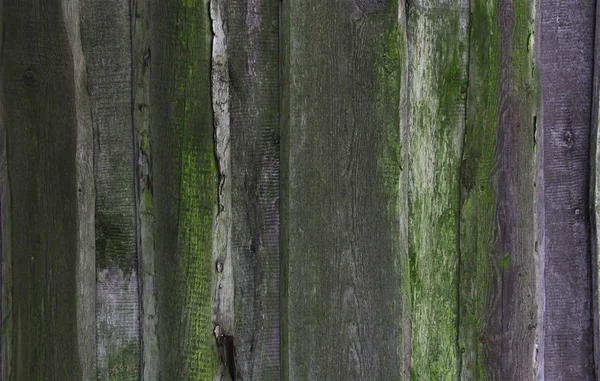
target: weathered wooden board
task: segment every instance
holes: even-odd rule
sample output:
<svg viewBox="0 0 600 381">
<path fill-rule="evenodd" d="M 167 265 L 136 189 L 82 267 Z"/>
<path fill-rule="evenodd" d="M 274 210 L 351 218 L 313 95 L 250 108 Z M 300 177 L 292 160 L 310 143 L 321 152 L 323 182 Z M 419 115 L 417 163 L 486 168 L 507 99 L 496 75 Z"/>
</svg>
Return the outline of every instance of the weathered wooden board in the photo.
<svg viewBox="0 0 600 381">
<path fill-rule="evenodd" d="M 459 246 L 458 232 L 460 228 L 459 181 L 461 158 L 465 127 L 465 100 L 468 52 L 467 26 L 469 9 L 467 1 L 412 1 L 409 6 L 407 16 L 410 155 L 408 168 L 410 177 L 409 200 L 409 236 L 411 319 L 411 379 L 436 380 L 455 380 L 459 374 L 460 356 L 457 344 L 458 320 Z"/>
<path fill-rule="evenodd" d="M 149 110 L 150 104 L 150 76 L 151 48 L 149 39 L 150 7 L 149 0 L 132 0 L 131 6 L 132 66 L 133 71 L 132 96 L 133 131 L 135 140 L 134 151 L 134 165 L 136 172 L 137 243 L 138 247 L 140 298 L 140 318 L 141 374 L 142 380 L 158 380 L 159 374 L 157 327 L 157 300 L 155 282 L 155 260 L 154 245 L 155 221 L 152 202 L 152 178 Z"/>
<path fill-rule="evenodd" d="M 280 380 L 279 285 L 280 262 L 279 245 L 279 62 L 279 2 L 270 0 L 234 0 L 225 2 L 228 35 L 227 40 L 227 59 L 229 79 L 231 169 L 231 182 L 232 234 L 231 238 L 235 295 L 235 339 L 238 380 Z"/>
<path fill-rule="evenodd" d="M 403 371 L 400 256 L 399 225 L 400 137 L 399 111 L 400 93 L 400 34 L 398 30 L 398 4 L 394 1 L 344 1 L 320 3 L 293 0 L 283 3 L 283 71 L 284 91 L 282 99 L 282 290 L 283 380 L 332 380 L 399 379 Z"/>
<path fill-rule="evenodd" d="M 0 121 L 2 140 L 2 187 L 3 321 L 3 380 L 75 380 L 90 379 L 95 372 L 95 329 L 93 325 L 94 275 L 93 193 L 91 127 L 85 89 L 85 76 L 78 30 L 78 5 L 77 1 L 51 2 L 32 0 L 0 3 L 2 37 L 0 49 Z"/>
<path fill-rule="evenodd" d="M 131 25 L 129 0 L 113 0 L 107 1 L 81 0 L 81 35 L 83 51 L 87 66 L 87 77 L 94 138 L 94 167 L 96 194 L 95 223 L 96 235 L 96 282 L 97 370 L 99 380 L 130 380 L 139 378 L 139 314 L 140 308 L 137 252 L 136 215 L 134 184 L 132 112 L 131 107 L 132 86 L 131 67 Z"/>
<path fill-rule="evenodd" d="M 211 96 L 211 44 L 212 34 L 208 1 L 170 0 L 152 3 L 150 14 L 150 31 L 152 71 L 150 85 L 150 144 L 152 148 L 152 211 L 154 218 L 155 283 L 157 292 L 159 363 L 159 379 L 166 381 L 189 380 L 212 380 L 217 373 L 219 365 L 212 323 L 212 298 L 213 254 L 212 237 L 213 219 L 217 205 L 217 173 L 213 143 L 213 126 Z"/>
<path fill-rule="evenodd" d="M 587 0 L 575 3 L 550 0 L 543 0 L 540 5 L 540 64 L 542 111 L 540 121 L 541 170 L 543 174 L 541 181 L 542 191 L 539 203 L 543 203 L 543 212 L 540 216 L 541 239 L 539 245 L 543 265 L 544 313 L 543 328 L 544 342 L 540 352 L 541 362 L 540 367 L 546 381 L 571 379 L 594 380 L 592 309 L 591 297 L 592 289 L 588 203 L 589 191 L 589 144 L 591 111 L 595 2 Z"/>
<path fill-rule="evenodd" d="M 595 374 L 597 380 L 600 376 L 599 368 L 600 364 L 600 289 L 599 291 L 600 259 L 598 252 L 600 245 L 600 237 L 599 233 L 600 223 L 600 142 L 598 134 L 600 123 L 600 28 L 596 28 L 595 33 L 594 52 L 592 110 L 590 140 L 590 189 L 591 233 L 592 285 L 593 342 Z M 600 21 L 600 3 L 597 2 L 595 19 Z"/>
<path fill-rule="evenodd" d="M 471 2 L 467 126 L 461 173 L 461 262 L 460 322 L 459 343 L 462 353 L 461 380 L 533 380 L 535 376 L 535 344 L 538 315 L 536 287 L 535 224 L 535 130 L 537 106 L 537 88 L 534 63 L 534 3 L 530 1 Z"/>
</svg>

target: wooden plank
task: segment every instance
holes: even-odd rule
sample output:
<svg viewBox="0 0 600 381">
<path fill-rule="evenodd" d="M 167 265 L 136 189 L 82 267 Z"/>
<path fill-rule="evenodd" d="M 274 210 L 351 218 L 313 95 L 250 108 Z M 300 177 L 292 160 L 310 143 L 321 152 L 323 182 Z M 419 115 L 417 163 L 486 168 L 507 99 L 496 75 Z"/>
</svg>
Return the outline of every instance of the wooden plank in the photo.
<svg viewBox="0 0 600 381">
<path fill-rule="evenodd" d="M 538 321 L 536 285 L 535 225 L 535 140 L 537 93 L 534 40 L 534 3 L 530 1 L 504 1 L 500 3 L 477 0 L 471 3 L 471 21 L 467 126 L 461 174 L 461 277 L 459 342 L 462 354 L 461 379 L 468 380 L 492 379 L 511 380 L 533 380 L 535 376 L 536 328 Z"/>
<path fill-rule="evenodd" d="M 600 294 L 599 290 L 600 260 L 598 253 L 600 246 L 600 237 L 599 233 L 600 223 L 600 141 L 598 135 L 600 120 L 600 28 L 595 29 L 594 51 L 593 86 L 592 113 L 590 139 L 590 201 L 591 219 L 590 223 L 592 267 L 592 289 L 593 339 L 595 374 L 597 380 L 600 376 L 599 368 L 600 364 Z M 600 19 L 600 3 L 596 2 L 596 8 L 595 21 L 596 25 Z"/>
<path fill-rule="evenodd" d="M 280 256 L 279 251 L 279 28 L 279 2 L 267 0 L 234 0 L 226 2 L 227 24 L 227 54 L 230 93 L 231 197 L 232 219 L 233 271 L 235 287 L 235 341 L 239 378 L 246 380 L 280 380 L 279 285 Z"/>
<path fill-rule="evenodd" d="M 331 380 L 398 379 L 402 376 L 401 291 L 399 184 L 401 175 L 399 107 L 400 97 L 400 52 L 397 2 L 346 1 L 319 3 L 292 0 L 283 3 L 284 25 L 283 51 L 282 148 L 282 274 L 283 380 Z"/>
<path fill-rule="evenodd" d="M 545 293 L 544 316 L 544 342 L 540 352 L 542 362 L 540 367 L 546 381 L 570 379 L 594 380 L 593 359 L 593 335 L 591 301 L 592 289 L 588 203 L 589 199 L 589 144 L 591 111 L 595 2 L 587 0 L 576 3 L 568 3 L 552 0 L 545 0 L 540 3 L 540 70 L 542 89 L 541 144 L 542 191 L 540 201 L 543 205 L 543 216 L 540 225 L 541 234 L 540 249 L 543 265 L 543 278 Z"/>
<path fill-rule="evenodd" d="M 148 0 L 131 0 L 132 46 L 132 59 L 133 75 L 132 89 L 133 127 L 135 136 L 134 157 L 136 168 L 137 237 L 140 285 L 140 298 L 141 306 L 140 315 L 141 337 L 141 380 L 159 380 L 159 375 L 157 324 L 157 291 L 155 285 L 155 268 L 154 235 L 155 220 L 153 212 L 152 173 L 152 159 L 150 143 L 150 123 L 149 119 L 150 95 L 151 48 L 149 38 L 150 10 Z"/>
<path fill-rule="evenodd" d="M 457 341 L 458 324 L 459 218 L 459 176 L 465 124 L 465 104 L 464 89 L 466 85 L 468 44 L 467 28 L 468 2 L 413 1 L 408 10 L 408 65 L 410 128 L 410 149 L 409 238 L 411 311 L 412 331 L 411 378 L 443 380 L 454 380 L 459 376 L 460 362 Z"/>
<path fill-rule="evenodd" d="M 152 148 L 152 168 L 153 214 L 155 219 L 154 247 L 156 271 L 155 282 L 158 293 L 157 307 L 160 380 L 213 380 L 218 373 L 219 363 L 213 331 L 212 314 L 213 248 L 212 244 L 213 224 L 217 203 L 217 170 L 214 159 L 211 90 L 211 43 L 212 35 L 208 1 L 170 0 L 152 3 L 149 35 L 151 43 L 152 75 L 150 85 L 150 144 Z"/>
<path fill-rule="evenodd" d="M 81 361 L 88 361 L 94 338 L 79 336 L 92 330 L 91 321 L 77 321 L 90 318 L 88 301 L 77 300 L 86 295 L 87 279 L 94 279 L 93 266 L 89 261 L 93 249 L 90 201 L 94 200 L 91 173 L 85 174 L 80 171 L 90 166 L 90 157 L 78 157 L 89 144 L 89 118 L 86 122 L 85 99 L 79 97 L 83 95 L 83 76 L 76 30 L 72 21 L 64 18 L 72 15 L 74 3 L 48 2 L 32 0 L 2 3 L 2 44 L 0 51 L 2 158 L 2 242 L 4 291 L 3 298 L 3 380 L 80 380 L 89 376 L 94 364 L 83 365 Z"/>
<path fill-rule="evenodd" d="M 96 266 L 97 372 L 99 380 L 135 379 L 139 377 L 139 306 L 139 291 L 135 210 L 133 136 L 131 106 L 131 24 L 128 0 L 114 0 L 108 1 L 83 0 L 81 10 L 81 34 L 84 53 L 87 65 L 87 75 L 94 134 L 94 164 L 96 187 Z"/>
</svg>

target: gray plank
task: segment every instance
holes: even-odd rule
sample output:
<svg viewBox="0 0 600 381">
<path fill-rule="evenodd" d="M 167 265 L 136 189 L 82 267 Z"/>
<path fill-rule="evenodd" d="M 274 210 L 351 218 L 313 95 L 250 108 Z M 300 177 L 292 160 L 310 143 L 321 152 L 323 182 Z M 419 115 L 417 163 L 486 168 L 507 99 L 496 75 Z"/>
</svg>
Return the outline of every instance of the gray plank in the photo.
<svg viewBox="0 0 600 381">
<path fill-rule="evenodd" d="M 594 380 L 593 357 L 593 335 L 591 302 L 592 289 L 588 204 L 589 190 L 589 144 L 591 105 L 595 1 L 567 2 L 545 0 L 540 3 L 540 71 L 542 88 L 541 147 L 542 194 L 539 202 L 543 203 L 543 219 L 540 226 L 542 236 L 540 247 L 543 264 L 543 279 L 545 292 L 544 317 L 544 341 L 541 353 L 543 360 L 542 370 L 546 381 L 571 379 Z"/>
<path fill-rule="evenodd" d="M 128 379 L 139 379 L 139 331 L 139 291 L 135 210 L 133 136 L 131 106 L 131 27 L 129 0 L 117 0 L 105 1 L 83 0 L 81 7 L 81 34 L 83 50 L 87 65 L 87 76 L 94 135 L 94 164 L 96 191 L 96 266 L 97 372 L 99 380 Z"/>
<path fill-rule="evenodd" d="M 149 0 L 132 0 L 131 4 L 132 50 L 132 95 L 134 142 L 134 157 L 136 169 L 136 181 L 137 237 L 139 268 L 140 299 L 141 353 L 141 380 L 158 380 L 159 375 L 157 327 L 157 292 L 155 284 L 154 224 L 152 182 L 152 159 L 150 143 L 150 124 L 149 117 L 150 97 L 151 47 L 149 39 L 150 7 Z"/>
<path fill-rule="evenodd" d="M 228 28 L 227 51 L 230 95 L 231 194 L 232 223 L 233 267 L 236 303 L 235 308 L 236 321 L 235 332 L 236 359 L 239 380 L 280 380 L 279 285 L 280 256 L 279 251 L 279 29 L 279 2 L 262 0 L 235 0 L 225 2 Z"/>
<path fill-rule="evenodd" d="M 399 379 L 402 373 L 401 302 L 401 276 L 399 231 L 400 132 L 399 115 L 400 89 L 400 65 L 398 21 L 398 4 L 394 1 L 345 1 L 320 3 L 293 0 L 283 3 L 284 27 L 283 36 L 282 161 L 282 305 L 283 378 L 287 380 L 332 380 Z"/>
</svg>

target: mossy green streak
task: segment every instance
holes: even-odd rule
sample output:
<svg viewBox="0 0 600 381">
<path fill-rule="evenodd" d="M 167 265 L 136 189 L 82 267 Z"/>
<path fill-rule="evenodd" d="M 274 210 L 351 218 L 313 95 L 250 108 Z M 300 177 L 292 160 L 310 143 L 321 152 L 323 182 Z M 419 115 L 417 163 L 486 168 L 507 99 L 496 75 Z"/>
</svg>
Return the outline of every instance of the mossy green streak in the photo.
<svg viewBox="0 0 600 381">
<path fill-rule="evenodd" d="M 504 259 L 496 264 L 492 264 L 492 247 L 496 196 L 491 180 L 495 170 L 496 136 L 498 121 L 498 109 L 500 62 L 500 34 L 497 16 L 496 3 L 483 0 L 474 0 L 471 5 L 472 13 L 471 19 L 469 83 L 466 139 L 462 160 L 461 181 L 462 204 L 461 209 L 461 245 L 460 326 L 459 343 L 462 354 L 461 380 L 485 380 L 486 376 L 483 358 L 486 309 L 494 265 L 498 268 L 504 264 Z"/>
<path fill-rule="evenodd" d="M 464 81 L 466 69 L 464 32 L 461 28 L 461 10 L 458 2 L 445 4 L 412 4 L 408 16 L 408 73 L 409 77 L 410 151 L 409 236 L 411 315 L 411 380 L 456 380 L 459 372 L 459 357 L 457 345 L 458 313 L 457 295 L 458 279 L 459 178 L 460 158 L 464 128 Z"/>
</svg>

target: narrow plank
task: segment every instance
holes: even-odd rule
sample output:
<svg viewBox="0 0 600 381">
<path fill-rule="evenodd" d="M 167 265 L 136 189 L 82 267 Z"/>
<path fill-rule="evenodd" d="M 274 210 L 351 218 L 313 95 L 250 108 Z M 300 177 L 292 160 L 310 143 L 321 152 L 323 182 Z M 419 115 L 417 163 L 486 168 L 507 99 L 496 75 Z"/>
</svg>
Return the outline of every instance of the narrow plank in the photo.
<svg viewBox="0 0 600 381">
<path fill-rule="evenodd" d="M 540 4 L 540 71 L 542 88 L 541 143 L 542 194 L 539 201 L 542 205 L 544 218 L 540 224 L 541 233 L 540 250 L 544 268 L 543 278 L 545 292 L 543 345 L 540 355 L 544 361 L 541 370 L 546 381 L 570 379 L 594 380 L 593 357 L 593 335 L 591 302 L 592 288 L 588 203 L 589 199 L 589 144 L 591 110 L 595 1 L 587 0 L 575 3 L 552 0 L 543 0 Z"/>
<path fill-rule="evenodd" d="M 283 4 L 284 23 L 283 68 L 285 81 L 282 108 L 287 115 L 282 116 L 282 272 L 283 379 L 288 380 L 333 380 L 400 379 L 402 372 L 401 253 L 399 213 L 400 149 L 400 62 L 398 20 L 398 3 L 394 1 L 346 1 L 319 3 L 292 0 Z"/>
<path fill-rule="evenodd" d="M 461 174 L 461 265 L 460 324 L 459 343 L 462 353 L 461 380 L 533 380 L 535 376 L 535 345 L 538 320 L 536 285 L 535 226 L 535 131 L 538 87 L 535 76 L 534 21 L 534 2 L 525 0 L 494 2 L 476 0 L 471 3 L 471 21 L 467 126 Z"/>
<path fill-rule="evenodd" d="M 410 381 L 411 377 L 412 335 L 411 318 L 411 280 L 410 265 L 409 234 L 410 226 L 409 211 L 410 172 L 408 168 L 410 161 L 410 140 L 411 136 L 410 125 L 410 111 L 409 103 L 410 89 L 408 80 L 409 76 L 408 31 L 407 25 L 408 19 L 408 2 L 401 0 L 399 4 L 398 25 L 400 90 L 399 120 L 400 124 L 400 149 L 399 156 L 401 172 L 398 187 L 398 208 L 399 224 L 398 239 L 401 244 L 399 248 L 400 256 L 401 286 L 401 332 L 400 343 L 402 356 L 401 361 L 402 370 L 401 379 Z"/>
<path fill-rule="evenodd" d="M 236 313 L 235 341 L 239 378 L 246 380 L 280 380 L 279 285 L 280 260 L 279 247 L 279 71 L 279 2 L 268 0 L 233 0 L 226 3 L 228 33 L 227 44 L 229 73 L 231 126 L 231 187 L 233 270 L 235 285 Z"/>
<path fill-rule="evenodd" d="M 155 279 L 154 226 L 152 179 L 152 159 L 150 143 L 150 123 L 149 119 L 150 95 L 151 50 L 149 39 L 150 9 L 148 0 L 131 0 L 132 56 L 133 75 L 132 90 L 133 124 L 135 141 L 134 152 L 136 163 L 136 195 L 137 221 L 137 236 L 140 284 L 140 295 L 141 309 L 140 313 L 141 337 L 141 370 L 142 380 L 151 381 L 159 379 L 158 358 L 157 319 L 157 301 Z"/>
<path fill-rule="evenodd" d="M 87 69 L 81 39 L 81 5 L 80 0 L 62 0 L 64 19 L 72 54 L 75 86 L 75 108 L 77 120 L 77 148 L 76 153 L 78 225 L 78 258 L 76 274 L 77 290 L 77 335 L 79 350 L 79 361 L 83 380 L 91 380 L 97 376 L 96 335 L 96 262 L 95 227 L 95 200 L 96 192 L 94 176 L 94 157 L 93 153 L 94 145 L 92 119 L 88 90 Z"/>
<path fill-rule="evenodd" d="M 81 242 L 86 216 L 81 215 L 81 200 L 90 194 L 90 183 L 79 183 L 80 163 L 77 159 L 80 127 L 77 110 L 81 76 L 75 76 L 72 46 L 62 3 L 31 0 L 5 2 L 2 6 L 2 24 L 3 34 L 0 59 L 3 158 L 2 183 L 2 234 L 3 272 L 12 274 L 3 296 L 3 358 L 3 380 L 82 380 L 84 376 L 80 360 L 78 313 L 78 291 L 79 249 L 90 242 Z"/>
<path fill-rule="evenodd" d="M 407 25 L 409 66 L 408 70 L 410 123 L 410 144 L 409 243 L 412 329 L 411 378 L 427 380 L 456 380 L 460 372 L 460 356 L 457 344 L 458 333 L 459 231 L 460 212 L 459 199 L 459 176 L 465 124 L 465 102 L 464 89 L 466 85 L 468 45 L 467 25 L 469 9 L 467 1 L 424 1 L 410 1 Z"/>
<path fill-rule="evenodd" d="M 600 294 L 599 290 L 600 260 L 598 253 L 600 246 L 600 237 L 599 233 L 600 221 L 600 142 L 598 134 L 598 130 L 600 119 L 600 28 L 596 27 L 595 31 L 594 50 L 593 85 L 592 112 L 590 139 L 590 183 L 591 237 L 590 241 L 591 245 L 592 263 L 592 306 L 594 342 L 593 340 L 595 375 L 597 380 L 600 376 L 599 368 L 600 364 Z M 596 2 L 595 21 L 597 25 L 600 18 L 600 3 Z"/>
<path fill-rule="evenodd" d="M 152 206 L 154 218 L 155 285 L 158 291 L 157 310 L 158 315 L 159 379 L 164 381 L 195 380 L 212 380 L 217 375 L 219 363 L 213 331 L 212 317 L 213 251 L 212 241 L 214 214 L 217 210 L 217 171 L 214 158 L 211 92 L 211 43 L 212 35 L 208 0 L 169 0 L 153 3 L 150 12 L 150 31 L 152 70 L 150 85 L 150 144 L 152 148 Z"/>
<path fill-rule="evenodd" d="M 99 380 L 134 379 L 139 378 L 139 293 L 135 211 L 133 137 L 131 107 L 131 25 L 128 0 L 112 0 L 108 1 L 82 0 L 81 15 L 81 32 L 83 51 L 87 64 L 87 75 L 94 134 L 94 165 L 96 188 L 96 268 L 97 372 Z"/>
</svg>

